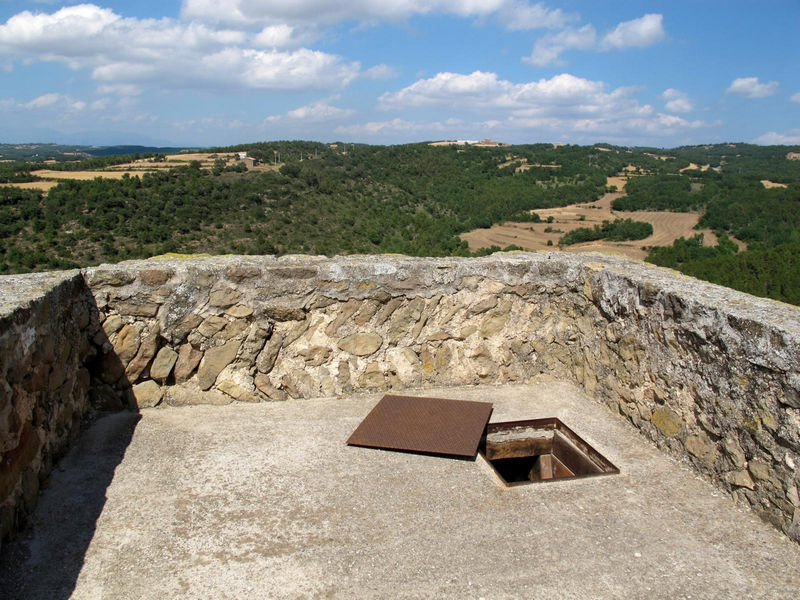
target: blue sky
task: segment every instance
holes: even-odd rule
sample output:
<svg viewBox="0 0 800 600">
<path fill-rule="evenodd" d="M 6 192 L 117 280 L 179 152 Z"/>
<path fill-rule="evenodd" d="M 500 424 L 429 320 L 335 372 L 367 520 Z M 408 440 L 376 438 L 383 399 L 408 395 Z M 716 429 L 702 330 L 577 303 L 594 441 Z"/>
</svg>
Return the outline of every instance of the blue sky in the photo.
<svg viewBox="0 0 800 600">
<path fill-rule="evenodd" d="M 794 0 L 551 1 L 509 0 L 265 0 L 101 1 L 94 3 L 0 0 L 0 142 L 39 142 L 203 146 L 278 139 L 396 143 L 442 139 L 491 139 L 512 143 L 561 142 L 584 144 L 600 142 L 661 147 L 726 141 L 800 145 L 800 2 Z"/>
</svg>

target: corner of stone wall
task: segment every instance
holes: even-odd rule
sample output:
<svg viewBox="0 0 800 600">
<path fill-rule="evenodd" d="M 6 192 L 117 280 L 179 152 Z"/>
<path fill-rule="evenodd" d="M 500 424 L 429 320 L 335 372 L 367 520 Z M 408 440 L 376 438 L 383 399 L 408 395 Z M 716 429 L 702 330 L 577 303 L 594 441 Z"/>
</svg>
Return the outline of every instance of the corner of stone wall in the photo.
<svg viewBox="0 0 800 600">
<path fill-rule="evenodd" d="M 3 278 L 1 285 L 21 301 L 10 307 L 0 305 L 0 372 L 9 381 L 0 391 L 0 438 L 3 466 L 0 475 L 0 516 L 6 533 L 30 511 L 40 482 L 74 433 L 88 404 L 100 410 L 268 401 L 450 385 L 527 382 L 542 374 L 575 383 L 629 421 L 658 446 L 687 462 L 793 539 L 800 542 L 800 310 L 615 257 L 554 253 L 499 255 L 480 259 L 387 257 L 213 257 L 184 260 L 135 261 L 86 269 L 82 274 Z"/>
<path fill-rule="evenodd" d="M 599 331 L 590 351 L 601 365 L 595 386 L 596 397 L 621 414 L 661 448 L 682 459 L 792 539 L 800 543 L 800 472 L 797 467 L 800 460 L 800 314 L 797 308 L 744 294 L 657 269 L 630 266 L 630 270 L 600 270 L 589 278 L 590 296 L 608 323 Z"/>
<path fill-rule="evenodd" d="M 3 298 L 0 308 L 0 540 L 6 539 L 23 525 L 35 506 L 40 486 L 48 476 L 54 463 L 78 435 L 88 406 L 89 373 L 84 366 L 94 350 L 88 342 L 88 330 L 97 319 L 93 312 L 93 299 L 80 273 L 75 272 L 0 277 Z"/>
</svg>

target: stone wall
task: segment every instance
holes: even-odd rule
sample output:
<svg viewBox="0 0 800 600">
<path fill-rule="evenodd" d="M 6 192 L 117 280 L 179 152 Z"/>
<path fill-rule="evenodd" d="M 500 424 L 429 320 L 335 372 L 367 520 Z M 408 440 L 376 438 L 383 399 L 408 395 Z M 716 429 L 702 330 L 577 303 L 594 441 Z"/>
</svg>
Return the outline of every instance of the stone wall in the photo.
<svg viewBox="0 0 800 600">
<path fill-rule="evenodd" d="M 544 375 L 581 384 L 588 394 L 623 415 L 658 445 L 679 456 L 794 539 L 800 541 L 800 471 L 800 309 L 753 297 L 613 256 L 553 254 L 501 254 L 483 259 L 415 259 L 404 257 L 230 257 L 140 261 L 88 269 L 83 273 L 96 305 L 87 333 L 97 354 L 89 361 L 91 402 L 98 408 L 177 406 L 196 403 L 253 402 L 346 394 L 353 391 L 486 383 L 522 382 Z"/>
<path fill-rule="evenodd" d="M 80 431 L 82 419 L 88 407 L 89 372 L 83 365 L 93 352 L 87 333 L 91 319 L 93 301 L 80 272 L 0 277 L 0 541 L 22 526 L 35 505 L 40 487 L 50 472 L 54 463 Z"/>
</svg>

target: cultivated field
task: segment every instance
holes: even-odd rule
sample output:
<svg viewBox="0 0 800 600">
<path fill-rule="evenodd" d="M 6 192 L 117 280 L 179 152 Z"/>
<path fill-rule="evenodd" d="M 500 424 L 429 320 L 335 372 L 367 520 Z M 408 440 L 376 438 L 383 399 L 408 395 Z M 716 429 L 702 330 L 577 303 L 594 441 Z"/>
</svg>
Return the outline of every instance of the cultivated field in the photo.
<svg viewBox="0 0 800 600">
<path fill-rule="evenodd" d="M 599 225 L 605 220 L 628 218 L 653 224 L 654 234 L 642 240 L 619 242 L 597 241 L 567 246 L 561 249 L 568 252 L 598 251 L 620 254 L 637 259 L 642 259 L 649 253 L 643 248 L 649 246 L 667 246 L 680 237 L 687 238 L 703 232 L 705 245 L 712 246 L 717 244 L 717 237 L 708 229 L 694 230 L 701 215 L 697 213 L 682 213 L 647 211 L 615 211 L 610 207 L 613 200 L 621 196 L 625 192 L 615 192 L 606 194 L 595 202 L 550 209 L 542 209 L 534 211 L 544 220 L 553 216 L 553 223 L 524 223 L 508 222 L 485 229 L 478 229 L 462 234 L 461 238 L 467 241 L 471 250 L 497 245 L 502 248 L 513 244 L 528 250 L 558 250 L 557 243 L 564 233 L 578 228 Z M 626 177 L 609 177 L 606 184 L 624 190 Z M 547 245 L 548 241 L 552 241 L 552 246 Z"/>
<path fill-rule="evenodd" d="M 194 161 L 201 162 L 201 168 L 209 169 L 213 167 L 216 159 L 221 158 L 229 165 L 239 162 L 238 156 L 234 153 L 216 154 L 200 153 L 166 155 L 165 161 L 155 162 L 151 159 L 140 159 L 132 162 L 112 166 L 102 170 L 72 171 L 61 171 L 45 169 L 30 171 L 34 176 L 42 177 L 42 181 L 8 184 L 0 182 L 0 186 L 12 186 L 27 189 L 36 189 L 47 192 L 61 181 L 68 180 L 91 180 L 99 177 L 107 179 L 120 179 L 127 175 L 132 177 L 141 175 L 148 172 L 156 172 L 190 164 Z M 283 163 L 273 164 L 265 163 L 254 166 L 248 166 L 249 171 L 259 171 L 278 170 Z"/>
</svg>

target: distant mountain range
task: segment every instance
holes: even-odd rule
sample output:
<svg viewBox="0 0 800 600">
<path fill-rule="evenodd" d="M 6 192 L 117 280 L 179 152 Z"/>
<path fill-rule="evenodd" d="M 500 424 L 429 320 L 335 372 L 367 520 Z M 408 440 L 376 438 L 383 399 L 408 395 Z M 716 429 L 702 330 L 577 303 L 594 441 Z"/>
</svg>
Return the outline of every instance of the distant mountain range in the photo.
<svg viewBox="0 0 800 600">
<path fill-rule="evenodd" d="M 55 160 L 59 161 L 74 160 L 96 156 L 163 153 L 167 154 L 178 153 L 188 148 L 181 147 L 168 147 L 133 145 L 94 146 L 74 145 L 66 145 L 50 143 L 22 143 L 20 144 L 0 144 L 0 160 L 37 161 Z"/>
</svg>

